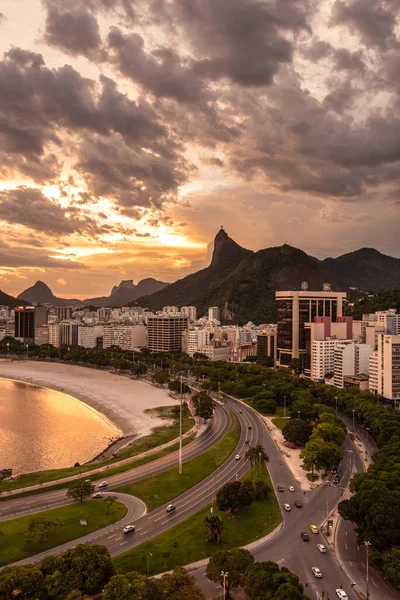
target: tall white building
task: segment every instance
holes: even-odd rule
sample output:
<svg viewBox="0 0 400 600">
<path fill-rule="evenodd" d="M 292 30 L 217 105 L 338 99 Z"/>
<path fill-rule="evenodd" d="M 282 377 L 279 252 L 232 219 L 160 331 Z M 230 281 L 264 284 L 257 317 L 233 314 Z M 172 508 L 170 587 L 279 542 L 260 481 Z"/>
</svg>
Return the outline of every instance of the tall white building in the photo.
<svg viewBox="0 0 400 600">
<path fill-rule="evenodd" d="M 209 344 L 210 342 L 210 334 L 208 330 L 202 329 L 188 329 L 183 331 L 182 336 L 182 351 L 192 356 L 197 353 L 200 352 L 200 348 Z"/>
<path fill-rule="evenodd" d="M 71 322 L 64 322 L 60 323 L 61 335 L 61 345 L 78 345 L 78 331 L 82 324 L 69 321 Z"/>
<path fill-rule="evenodd" d="M 55 346 L 53 347 L 59 348 L 61 344 L 61 328 L 60 324 L 56 323 L 53 323 L 48 325 L 49 331 L 49 344 Z"/>
<path fill-rule="evenodd" d="M 103 333 L 103 326 L 83 326 L 78 328 L 78 345 L 85 348 L 94 348 L 97 346 L 97 342 L 98 338 L 102 337 Z"/>
<path fill-rule="evenodd" d="M 388 399 L 395 400 L 400 400 L 400 335 L 392 335 L 380 334 L 378 337 L 378 349 L 374 353 L 370 359 L 370 369 L 371 369 L 369 386 L 371 391 L 381 395 Z"/>
<path fill-rule="evenodd" d="M 194 306 L 183 306 L 181 309 L 181 313 L 188 318 L 189 322 L 193 323 L 193 322 L 197 320 L 197 308 Z"/>
<path fill-rule="evenodd" d="M 176 306 L 164 306 L 162 310 L 163 313 L 169 315 L 175 315 L 180 314 L 179 308 Z"/>
<path fill-rule="evenodd" d="M 208 320 L 219 320 L 219 308 L 217 307 L 209 307 L 208 310 Z"/>
<path fill-rule="evenodd" d="M 103 348 L 107 348 L 112 346 L 116 346 L 123 350 L 133 350 L 137 348 L 146 346 L 147 340 L 147 331 L 145 325 L 134 325 L 130 326 L 126 325 L 121 325 L 115 326 L 111 325 L 109 326 L 104 326 L 103 331 Z"/>
<path fill-rule="evenodd" d="M 326 375 L 334 372 L 334 368 L 335 348 L 340 344 L 352 342 L 349 340 L 343 340 L 335 338 L 329 338 L 325 340 L 316 340 L 312 341 L 311 358 L 311 379 L 314 381 L 323 381 Z"/>
<path fill-rule="evenodd" d="M 369 359 L 373 352 L 373 348 L 366 344 L 360 344 L 349 341 L 342 342 L 336 345 L 334 349 L 334 385 L 342 389 L 344 388 L 344 376 L 357 376 L 361 374 L 368 374 L 369 370 Z"/>
</svg>

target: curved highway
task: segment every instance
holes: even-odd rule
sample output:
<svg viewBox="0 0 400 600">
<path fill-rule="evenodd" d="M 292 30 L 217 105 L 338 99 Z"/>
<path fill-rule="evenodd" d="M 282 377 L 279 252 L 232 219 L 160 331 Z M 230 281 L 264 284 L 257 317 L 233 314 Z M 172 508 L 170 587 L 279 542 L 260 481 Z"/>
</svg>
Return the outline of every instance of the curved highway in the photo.
<svg viewBox="0 0 400 600">
<path fill-rule="evenodd" d="M 66 488 L 21 498 L 3 500 L 0 504 L 0 521 L 64 505 L 74 501 L 66 498 Z M 192 442 L 183 448 L 183 461 L 185 462 L 201 454 L 224 437 L 231 427 L 231 418 L 228 410 L 224 407 L 217 405 L 215 412 L 209 428 Z M 117 487 L 150 477 L 170 468 L 178 463 L 178 450 L 151 462 L 105 478 L 108 483 L 108 489 Z"/>
</svg>

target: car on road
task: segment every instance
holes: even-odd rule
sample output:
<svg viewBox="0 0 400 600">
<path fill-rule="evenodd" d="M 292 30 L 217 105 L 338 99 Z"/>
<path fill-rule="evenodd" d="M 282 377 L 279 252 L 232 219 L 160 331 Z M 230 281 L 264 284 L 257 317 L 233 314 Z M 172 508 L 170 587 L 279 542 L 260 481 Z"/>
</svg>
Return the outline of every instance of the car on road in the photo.
<svg viewBox="0 0 400 600">
<path fill-rule="evenodd" d="M 302 540 L 305 541 L 309 541 L 309 537 L 307 533 L 306 532 L 302 532 L 301 535 Z"/>
<path fill-rule="evenodd" d="M 302 503 L 299 501 L 295 501 L 295 505 L 297 508 L 301 508 L 302 507 Z"/>
<path fill-rule="evenodd" d="M 289 486 L 288 488 L 290 492 L 295 492 L 295 488 L 293 486 Z"/>
<path fill-rule="evenodd" d="M 241 458 L 239 454 L 238 453 L 235 457 L 235 461 L 236 459 L 237 461 L 241 459 L 239 458 Z"/>
<path fill-rule="evenodd" d="M 240 408 L 239 413 L 242 414 L 242 410 Z"/>
<path fill-rule="evenodd" d="M 313 534 L 318 534 L 319 532 L 318 527 L 316 525 L 312 524 L 310 526 L 310 530 L 311 530 Z"/>
<path fill-rule="evenodd" d="M 317 544 L 317 546 L 318 550 L 322 553 L 326 553 L 327 552 L 326 547 L 322 544 Z"/>
<path fill-rule="evenodd" d="M 340 589 L 336 589 L 336 595 L 342 600 L 348 600 L 348 596 L 344 591 L 343 589 L 339 588 Z"/>
<path fill-rule="evenodd" d="M 169 513 L 170 513 L 176 510 L 176 507 L 174 506 L 175 505 L 169 504 L 166 509 L 166 512 Z"/>
<path fill-rule="evenodd" d="M 247 437 L 245 440 L 245 444 L 248 444 L 249 443 L 249 439 Z"/>
<path fill-rule="evenodd" d="M 105 481 L 101 482 L 98 486 L 100 488 L 104 488 L 108 487 L 108 483 Z"/>
<path fill-rule="evenodd" d="M 248 429 L 251 430 L 252 428 L 252 426 L 250 425 L 248 425 Z"/>
<path fill-rule="evenodd" d="M 104 497 L 103 493 L 99 492 L 97 492 L 92 495 L 93 500 L 94 499 L 99 499 Z"/>
<path fill-rule="evenodd" d="M 340 477 L 339 474 L 336 474 L 333 480 L 333 481 L 338 483 L 340 481 Z"/>
<path fill-rule="evenodd" d="M 91 481 L 92 480 L 89 479 L 85 480 L 85 483 L 91 483 Z"/>
<path fill-rule="evenodd" d="M 278 489 L 279 492 L 284 492 L 284 487 L 280 485 L 279 485 L 277 489 Z"/>
<path fill-rule="evenodd" d="M 133 525 L 128 525 L 123 528 L 123 532 L 124 534 L 133 533 L 135 530 L 135 526 Z"/>
<path fill-rule="evenodd" d="M 312 571 L 315 577 L 318 578 L 322 578 L 322 574 L 319 568 L 317 567 L 312 567 Z"/>
<path fill-rule="evenodd" d="M 285 503 L 284 505 L 283 503 L 283 506 L 286 512 L 287 511 L 291 511 L 291 506 L 289 504 Z"/>
</svg>

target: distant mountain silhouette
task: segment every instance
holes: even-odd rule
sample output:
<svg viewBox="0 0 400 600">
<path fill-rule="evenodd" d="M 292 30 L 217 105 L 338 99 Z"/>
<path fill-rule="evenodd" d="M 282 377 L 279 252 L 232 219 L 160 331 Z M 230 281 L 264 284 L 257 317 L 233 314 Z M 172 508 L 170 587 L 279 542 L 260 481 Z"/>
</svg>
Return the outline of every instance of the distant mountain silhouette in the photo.
<svg viewBox="0 0 400 600">
<path fill-rule="evenodd" d="M 130 304 L 139 297 L 145 295 L 152 294 L 162 289 L 169 284 L 152 278 L 140 280 L 136 286 L 132 280 L 124 280 L 117 286 L 113 286 L 110 296 L 106 297 L 90 298 L 83 301 L 84 305 L 100 306 L 117 307 Z"/>
<path fill-rule="evenodd" d="M 242 248 L 227 235 L 222 229 L 215 238 L 213 256 L 209 267 L 188 276 L 166 287 L 159 292 L 137 300 L 139 305 L 153 309 L 160 309 L 166 305 L 196 305 L 199 315 L 205 314 L 208 306 L 219 306 L 223 321 L 256 322 L 274 322 L 276 318 L 275 290 L 299 290 L 302 281 L 307 281 L 310 290 L 321 290 L 323 283 L 330 282 L 332 290 L 345 291 L 353 286 L 368 291 L 387 289 L 400 284 L 400 259 L 384 255 L 376 250 L 366 248 L 335 258 L 329 258 L 321 261 L 299 249 L 286 245 L 261 250 L 255 253 Z"/>
<path fill-rule="evenodd" d="M 51 304 L 55 306 L 63 306 L 69 304 L 78 304 L 81 302 L 76 299 L 64 299 L 56 297 L 52 292 L 48 285 L 43 282 L 39 280 L 34 285 L 20 293 L 18 296 L 18 299 L 23 299 L 30 303 L 34 302 L 41 304 Z"/>
<path fill-rule="evenodd" d="M 4 292 L 0 290 L 0 305 L 7 306 L 11 308 L 15 308 L 17 306 L 25 305 L 29 305 L 29 302 L 27 302 L 9 295 Z"/>
</svg>

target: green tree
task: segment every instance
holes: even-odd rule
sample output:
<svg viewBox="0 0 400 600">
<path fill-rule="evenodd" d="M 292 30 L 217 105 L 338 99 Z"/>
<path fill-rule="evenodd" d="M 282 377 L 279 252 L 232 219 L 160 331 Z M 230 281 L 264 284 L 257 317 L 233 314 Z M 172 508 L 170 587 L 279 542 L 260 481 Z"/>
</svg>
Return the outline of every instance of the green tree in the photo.
<svg viewBox="0 0 400 600">
<path fill-rule="evenodd" d="M 230 591 L 242 584 L 243 577 L 247 569 L 254 563 L 254 559 L 252 555 L 249 551 L 242 548 L 235 548 L 230 550 L 220 550 L 213 554 L 209 561 L 206 571 L 207 578 L 214 582 L 223 585 L 224 579 L 221 573 L 228 573 L 228 577 L 225 578 L 225 585 L 226 597 L 230 598 Z"/>
<path fill-rule="evenodd" d="M 55 519 L 51 520 L 46 518 L 34 517 L 29 522 L 25 535 L 27 543 L 32 543 L 38 541 L 39 543 L 43 543 L 57 527 L 61 526 L 62 524 L 59 520 Z"/>
<path fill-rule="evenodd" d="M 181 383 L 179 379 L 175 379 L 177 380 L 170 381 L 168 384 L 168 389 L 173 392 L 179 394 L 181 393 Z M 190 387 L 184 382 L 182 382 L 182 394 L 186 394 L 191 392 Z"/>
<path fill-rule="evenodd" d="M 160 370 L 153 373 L 152 378 L 153 383 L 162 386 L 167 383 L 169 382 L 169 377 L 167 373 L 161 370 Z"/>
<path fill-rule="evenodd" d="M 289 600 L 306 600 L 309 598 L 303 594 L 303 588 L 299 581 L 298 577 L 285 568 L 281 568 L 275 563 L 271 561 L 265 562 L 258 562 L 249 566 L 242 580 L 242 584 L 249 600 Z"/>
<path fill-rule="evenodd" d="M 282 433 L 286 441 L 297 445 L 298 446 L 304 446 L 308 441 L 312 433 L 313 428 L 310 422 L 305 420 L 296 418 L 292 418 L 287 422 L 283 428 Z"/>
<path fill-rule="evenodd" d="M 205 597 L 203 593 L 195 584 L 194 577 L 188 574 L 186 570 L 181 567 L 176 567 L 171 574 L 166 574 L 161 577 L 162 600 L 205 600 Z"/>
<path fill-rule="evenodd" d="M 21 591 L 24 599 L 35 600 L 47 600 L 47 590 L 45 582 L 45 578 L 41 571 L 36 567 L 32 565 L 17 566 L 6 567 L 0 571 L 0 599 L 7 599 L 12 598 L 12 592 L 17 589 Z"/>
<path fill-rule="evenodd" d="M 108 495 L 104 498 L 104 502 L 106 506 L 106 513 L 108 516 L 111 507 L 118 499 L 116 495 Z"/>
<path fill-rule="evenodd" d="M 230 482 L 226 484 L 218 491 L 216 499 L 219 510 L 223 511 L 229 514 L 233 512 L 237 512 L 244 506 L 250 505 L 253 501 L 254 495 L 251 482 L 250 481 L 246 482 L 234 481 L 236 482 Z"/>
<path fill-rule="evenodd" d="M 78 590 L 72 590 L 67 596 L 65 600 L 90 600 L 90 597 L 87 595 Z"/>
<path fill-rule="evenodd" d="M 103 595 L 103 600 L 141 600 L 140 596 L 136 594 L 134 589 L 132 589 L 132 584 L 128 573 L 127 575 L 118 574 L 111 577 L 110 581 L 105 585 Z"/>
<path fill-rule="evenodd" d="M 205 421 L 209 419 L 213 414 L 214 408 L 214 404 L 212 399 L 209 395 L 204 392 L 200 392 L 192 396 L 192 401 L 195 407 L 195 415 L 199 416 L 205 420 Z"/>
<path fill-rule="evenodd" d="M 383 555 L 383 570 L 385 577 L 389 583 L 398 589 L 400 589 L 400 548 L 392 548 L 391 550 Z"/>
<path fill-rule="evenodd" d="M 219 543 L 223 530 L 223 526 L 222 521 L 219 516 L 210 515 L 205 517 L 204 521 L 208 532 L 208 541 L 215 543 Z"/>
<path fill-rule="evenodd" d="M 81 502 L 85 499 L 91 496 L 94 492 L 94 486 L 88 481 L 81 481 L 74 484 L 69 488 L 68 487 L 67 496 L 72 498 Z"/>
</svg>

